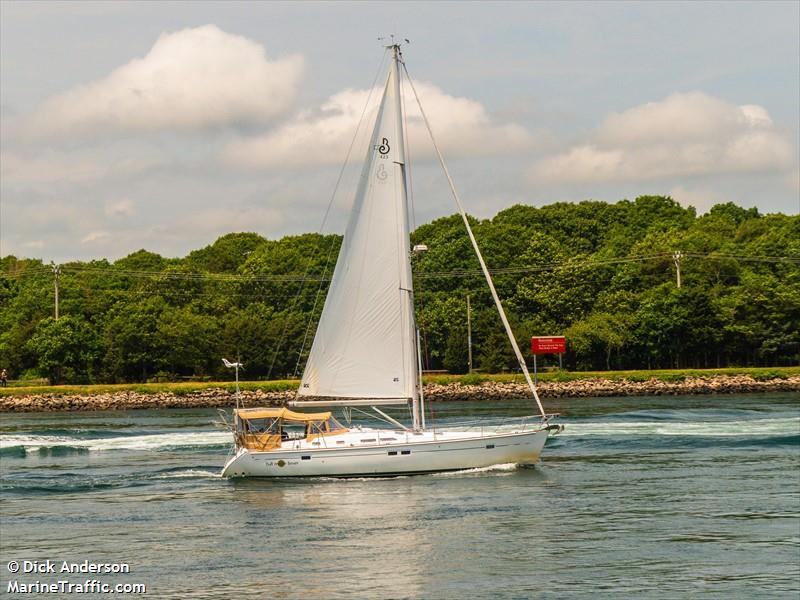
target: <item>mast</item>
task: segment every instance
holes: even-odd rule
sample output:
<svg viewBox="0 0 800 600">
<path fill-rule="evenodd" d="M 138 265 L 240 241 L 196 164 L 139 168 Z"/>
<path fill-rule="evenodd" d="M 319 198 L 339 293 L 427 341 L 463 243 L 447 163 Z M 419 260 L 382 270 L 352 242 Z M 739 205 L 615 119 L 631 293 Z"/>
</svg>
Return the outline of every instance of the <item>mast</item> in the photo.
<svg viewBox="0 0 800 600">
<path fill-rule="evenodd" d="M 395 121 L 395 142 L 397 146 L 397 153 L 394 162 L 398 177 L 397 191 L 400 195 L 395 204 L 397 210 L 401 212 L 397 215 L 398 221 L 403 225 L 398 233 L 398 244 L 402 251 L 399 255 L 405 257 L 404 264 L 399 265 L 400 285 L 400 292 L 404 297 L 402 302 L 403 342 L 408 345 L 408 350 L 403 352 L 404 362 L 403 369 L 411 381 L 415 382 L 412 391 L 412 424 L 414 431 L 424 427 L 420 403 L 419 375 L 416 357 L 418 353 L 416 329 L 414 316 L 413 285 L 410 258 L 411 254 L 407 194 L 407 186 L 405 156 L 405 139 L 400 82 L 400 66 L 402 59 L 400 43 L 394 43 L 389 46 L 392 52 L 392 58 L 390 70 L 390 77 L 394 99 L 393 106 Z"/>
</svg>

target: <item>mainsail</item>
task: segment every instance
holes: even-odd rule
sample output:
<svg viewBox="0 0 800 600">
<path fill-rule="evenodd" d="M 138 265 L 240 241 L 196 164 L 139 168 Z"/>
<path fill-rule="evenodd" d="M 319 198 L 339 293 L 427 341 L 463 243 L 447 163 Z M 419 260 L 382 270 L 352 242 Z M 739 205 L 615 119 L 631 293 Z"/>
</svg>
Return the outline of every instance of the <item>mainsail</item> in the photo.
<svg viewBox="0 0 800 600">
<path fill-rule="evenodd" d="M 353 206 L 326 300 L 299 390 L 299 395 L 347 398 L 414 399 L 417 393 L 417 373 L 409 235 L 405 174 L 405 159 L 398 70 L 396 61 L 392 61 Z"/>
</svg>

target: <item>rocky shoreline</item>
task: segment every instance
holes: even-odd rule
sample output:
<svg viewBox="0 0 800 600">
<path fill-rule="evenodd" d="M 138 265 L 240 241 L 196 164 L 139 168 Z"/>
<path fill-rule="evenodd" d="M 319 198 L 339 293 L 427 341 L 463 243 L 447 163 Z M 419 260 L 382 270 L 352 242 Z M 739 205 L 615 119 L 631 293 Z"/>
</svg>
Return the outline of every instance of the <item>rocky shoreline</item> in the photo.
<svg viewBox="0 0 800 600">
<path fill-rule="evenodd" d="M 692 395 L 767 392 L 800 392 L 800 375 L 783 379 L 757 380 L 747 375 L 730 376 L 694 377 L 676 381 L 664 381 L 653 378 L 646 381 L 591 379 L 562 382 L 541 382 L 537 388 L 544 401 L 548 398 L 584 398 L 612 396 Z M 230 407 L 233 403 L 233 394 L 221 388 L 212 388 L 202 391 L 185 394 L 162 392 L 150 394 L 127 391 L 91 395 L 59 394 L 24 395 L 0 397 L 0 412 L 94 411 L 99 410 Z M 525 397 L 529 392 L 524 382 L 507 383 L 487 382 L 475 385 L 465 385 L 457 382 L 446 384 L 426 384 L 425 396 L 428 401 L 492 401 Z M 270 392 L 259 390 L 246 390 L 241 392 L 245 406 L 279 405 L 293 398 L 294 390 Z"/>
</svg>

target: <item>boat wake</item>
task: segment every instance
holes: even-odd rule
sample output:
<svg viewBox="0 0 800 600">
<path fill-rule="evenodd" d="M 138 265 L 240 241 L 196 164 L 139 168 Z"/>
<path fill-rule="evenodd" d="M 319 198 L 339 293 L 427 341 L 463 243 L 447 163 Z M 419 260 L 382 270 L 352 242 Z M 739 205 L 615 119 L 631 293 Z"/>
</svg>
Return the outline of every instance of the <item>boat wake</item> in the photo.
<svg viewBox="0 0 800 600">
<path fill-rule="evenodd" d="M 177 470 L 170 470 L 166 472 L 161 472 L 153 476 L 153 479 L 183 479 L 187 478 L 202 479 L 207 479 L 209 478 L 218 479 L 222 478 L 220 470 L 212 471 L 201 469 L 184 469 L 182 468 Z"/>
<path fill-rule="evenodd" d="M 770 436 L 796 435 L 800 430 L 800 416 L 789 418 L 771 418 L 740 420 L 713 420 L 688 422 L 680 421 L 666 422 L 662 420 L 642 421 L 594 421 L 590 423 L 569 423 L 560 437 L 567 437 L 620 435 L 699 436 L 707 437 Z"/>
<path fill-rule="evenodd" d="M 482 467 L 478 467 L 432 474 L 437 477 L 444 477 L 461 476 L 467 474 L 497 472 L 511 472 L 516 471 L 519 467 L 519 465 L 515 463 L 503 463 Z"/>
<path fill-rule="evenodd" d="M 733 419 L 731 414 L 720 415 L 717 410 L 712 414 L 691 414 L 673 415 L 669 421 L 662 415 L 649 415 L 642 413 L 629 413 L 585 422 L 579 421 L 567 422 L 564 432 L 548 440 L 547 445 L 550 449 L 560 448 L 574 450 L 583 449 L 632 451 L 638 449 L 707 448 L 782 447 L 800 445 L 800 417 L 793 416 L 777 417 L 762 417 L 738 414 Z"/>
<path fill-rule="evenodd" d="M 92 452 L 119 451 L 119 450 L 132 451 L 150 450 L 155 451 L 177 451 L 197 449 L 228 448 L 231 444 L 231 435 L 227 432 L 205 431 L 191 432 L 133 435 L 98 438 L 90 438 L 59 435 L 55 436 L 37 435 L 13 435 L 3 436 L 0 440 L 0 457 L 24 457 L 30 454 L 38 454 L 44 456 L 59 456 Z"/>
</svg>

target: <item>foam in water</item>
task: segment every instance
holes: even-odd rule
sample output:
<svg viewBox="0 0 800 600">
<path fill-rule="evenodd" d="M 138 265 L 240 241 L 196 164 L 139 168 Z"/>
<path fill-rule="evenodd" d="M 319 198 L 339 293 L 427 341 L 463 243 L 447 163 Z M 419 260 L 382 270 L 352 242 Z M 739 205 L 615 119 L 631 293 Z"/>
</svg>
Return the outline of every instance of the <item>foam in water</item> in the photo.
<svg viewBox="0 0 800 600">
<path fill-rule="evenodd" d="M 213 446 L 222 445 L 232 443 L 231 434 L 227 432 L 201 431 L 194 432 L 155 434 L 90 439 L 64 436 L 18 435 L 8 435 L 0 438 L 0 450 L 22 447 L 27 452 L 36 452 L 42 449 L 64 448 L 83 449 L 90 451 L 134 450 L 155 450 L 163 448 Z"/>
<path fill-rule="evenodd" d="M 197 478 L 213 478 L 217 479 L 222 478 L 221 471 L 214 472 L 198 469 L 188 469 L 166 473 L 161 473 L 153 477 L 156 479 Z"/>
<path fill-rule="evenodd" d="M 652 421 L 630 422 L 625 421 L 615 422 L 569 423 L 561 436 L 645 435 L 727 437 L 792 435 L 800 432 L 800 417 L 790 418 L 685 422 L 667 422 L 656 420 Z"/>
<path fill-rule="evenodd" d="M 434 474 L 441 477 L 459 475 L 474 473 L 495 472 L 508 472 L 517 470 L 519 466 L 515 463 L 504 463 L 502 464 L 497 464 L 484 467 L 479 467 L 439 473 Z"/>
</svg>

